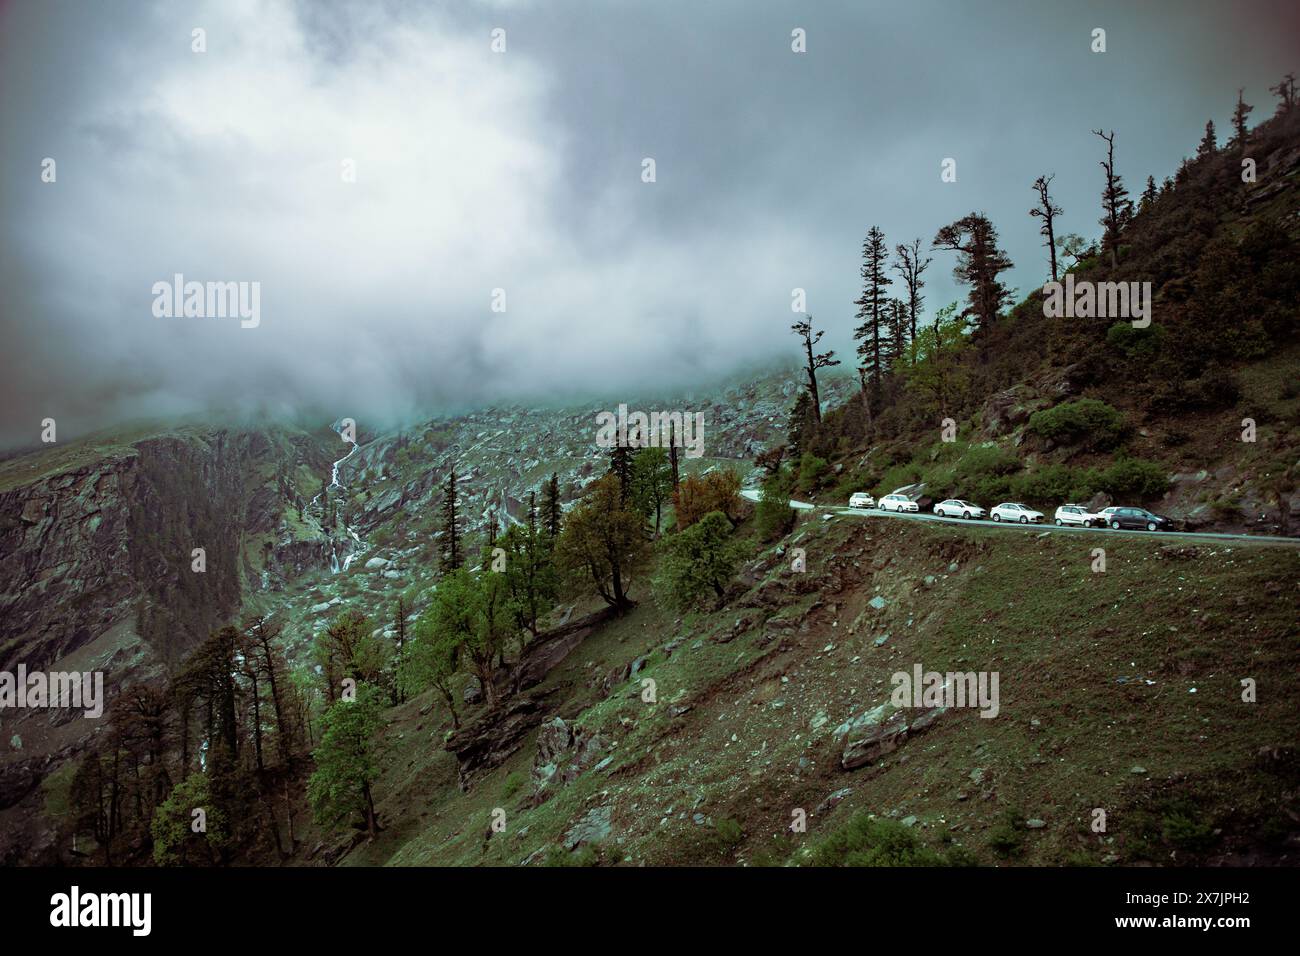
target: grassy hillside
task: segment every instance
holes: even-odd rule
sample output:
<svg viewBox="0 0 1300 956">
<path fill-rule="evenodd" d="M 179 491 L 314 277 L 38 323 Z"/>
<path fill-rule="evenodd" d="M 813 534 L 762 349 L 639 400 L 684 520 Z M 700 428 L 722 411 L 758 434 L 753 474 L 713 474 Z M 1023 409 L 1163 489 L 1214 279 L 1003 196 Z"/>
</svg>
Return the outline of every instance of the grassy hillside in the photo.
<svg viewBox="0 0 1300 956">
<path fill-rule="evenodd" d="M 877 844 L 891 863 L 914 858 L 976 863 L 1185 863 L 1195 860 L 1269 862 L 1294 857 L 1296 761 L 1293 733 L 1300 711 L 1290 691 L 1299 657 L 1294 638 L 1298 555 L 1292 548 L 1191 546 L 1175 541 L 1106 539 L 1107 570 L 1093 572 L 1092 538 L 841 519 L 808 521 L 789 542 L 807 550 L 808 570 L 800 575 L 768 548 L 746 573 L 754 584 L 722 610 L 677 618 L 649 600 L 584 642 L 544 682 L 547 712 L 608 743 L 609 762 L 590 766 L 534 807 L 530 779 L 537 749 L 534 732 L 510 759 L 461 793 L 453 756 L 440 745 L 451 723 L 428 693 L 385 715 L 383 774 L 376 786 L 385 832 L 344 857 L 347 864 L 791 864 L 840 861 Z M 843 772 L 834 727 L 889 700 L 892 672 L 925 669 L 1000 672 L 1001 712 L 992 720 L 954 709 L 877 763 Z M 610 819 L 608 836 L 567 850 L 565 836 L 591 813 Z M 642 657 L 645 669 L 604 695 L 600 676 Z M 788 831 L 796 807 L 808 812 L 807 833 Z M 1242 702 L 1242 678 L 1257 682 L 1258 703 Z M 1106 833 L 1089 830 L 1095 807 L 1106 810 Z M 657 703 L 642 702 L 644 678 L 655 680 Z M 505 832 L 489 834 L 493 813 L 504 810 Z M 866 814 L 898 825 L 866 823 Z"/>
</svg>

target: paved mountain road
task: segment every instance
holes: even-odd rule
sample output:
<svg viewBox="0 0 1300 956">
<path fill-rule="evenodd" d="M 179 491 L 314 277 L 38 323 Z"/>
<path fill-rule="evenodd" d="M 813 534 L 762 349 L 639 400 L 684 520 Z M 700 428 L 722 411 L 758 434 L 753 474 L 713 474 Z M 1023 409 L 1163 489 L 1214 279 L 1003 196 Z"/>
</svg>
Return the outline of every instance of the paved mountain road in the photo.
<svg viewBox="0 0 1300 956">
<path fill-rule="evenodd" d="M 1300 538 L 1249 534 L 1234 534 L 1199 532 L 1128 530 L 1112 530 L 1108 528 L 1088 528 L 1076 526 L 1056 526 L 1050 519 L 1038 524 L 1025 524 L 978 519 L 966 519 L 938 516 L 931 513 L 914 513 L 887 512 L 872 508 L 868 509 L 850 508 L 846 506 L 824 506 L 790 499 L 789 505 L 797 510 L 820 511 L 830 514 L 852 515 L 863 518 L 896 519 L 931 522 L 1011 530 L 1094 535 L 1099 537 L 1128 536 L 1156 537 L 1169 540 L 1186 539 L 1195 541 L 1273 545 L 1300 547 Z M 756 489 L 743 489 L 741 495 L 751 501 L 759 501 L 760 491 Z"/>
</svg>

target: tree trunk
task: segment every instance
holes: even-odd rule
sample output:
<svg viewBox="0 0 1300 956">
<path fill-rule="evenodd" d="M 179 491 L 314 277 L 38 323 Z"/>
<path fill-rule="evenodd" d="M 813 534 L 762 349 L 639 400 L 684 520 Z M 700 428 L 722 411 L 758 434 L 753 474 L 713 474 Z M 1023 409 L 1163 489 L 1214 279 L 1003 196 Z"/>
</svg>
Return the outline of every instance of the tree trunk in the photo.
<svg viewBox="0 0 1300 956">
<path fill-rule="evenodd" d="M 377 815 L 374 806 L 371 789 L 368 782 L 363 782 L 362 787 L 366 805 L 366 820 L 367 832 L 372 840 L 377 836 L 380 828 L 378 824 Z"/>
</svg>

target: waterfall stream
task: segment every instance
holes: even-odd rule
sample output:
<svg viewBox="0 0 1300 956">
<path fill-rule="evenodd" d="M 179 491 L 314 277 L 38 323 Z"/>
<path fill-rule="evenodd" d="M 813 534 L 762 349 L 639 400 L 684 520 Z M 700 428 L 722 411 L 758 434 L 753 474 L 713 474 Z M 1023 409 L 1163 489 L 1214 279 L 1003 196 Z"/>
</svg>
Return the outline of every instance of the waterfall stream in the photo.
<svg viewBox="0 0 1300 956">
<path fill-rule="evenodd" d="M 331 536 L 330 569 L 332 573 L 336 574 L 347 570 L 354 559 L 363 551 L 365 546 L 358 534 L 342 520 L 342 508 L 339 512 L 342 529 L 349 540 L 346 541 L 346 551 L 342 556 L 341 564 L 338 544 L 333 542 L 333 529 L 328 529 Z M 355 441 L 350 441 L 343 435 L 340 428 L 335 427 L 335 431 L 340 434 L 340 438 L 351 445 L 347 454 L 333 463 L 329 488 L 337 488 L 341 492 L 347 491 L 339 480 L 340 466 L 354 454 L 359 447 Z M 311 505 L 315 506 L 322 496 L 318 494 L 312 500 Z M 324 525 L 324 516 L 322 512 L 322 528 Z"/>
</svg>

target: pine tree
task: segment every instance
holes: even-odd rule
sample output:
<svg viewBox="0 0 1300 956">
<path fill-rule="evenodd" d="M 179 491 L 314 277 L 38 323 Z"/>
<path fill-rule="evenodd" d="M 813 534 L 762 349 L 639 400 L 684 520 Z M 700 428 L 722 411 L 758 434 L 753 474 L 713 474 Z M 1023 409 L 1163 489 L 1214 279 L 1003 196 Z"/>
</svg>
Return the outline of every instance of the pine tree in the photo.
<svg viewBox="0 0 1300 956">
<path fill-rule="evenodd" d="M 1253 111 L 1253 106 L 1246 104 L 1243 98 L 1244 90 L 1239 89 L 1238 100 L 1233 115 L 1234 136 L 1231 141 L 1231 145 L 1244 149 L 1249 135 L 1246 124 L 1248 115 Z"/>
<path fill-rule="evenodd" d="M 561 530 L 563 522 L 563 511 L 559 498 L 558 473 L 553 473 L 543 485 L 543 502 L 541 512 L 542 529 L 553 539 L 557 538 Z"/>
<path fill-rule="evenodd" d="M 1115 173 L 1114 158 L 1114 132 L 1106 133 L 1100 130 L 1093 130 L 1094 134 L 1106 141 L 1108 145 L 1107 159 L 1100 162 L 1105 172 L 1106 182 L 1103 191 L 1103 203 L 1104 217 L 1099 221 L 1105 228 L 1103 247 L 1109 249 L 1112 267 L 1117 267 L 1120 232 L 1131 214 L 1132 204 L 1121 177 Z"/>
<path fill-rule="evenodd" d="M 559 582 L 553 561 L 555 539 L 550 538 L 535 518 L 522 525 L 511 526 L 501 539 L 500 545 L 506 552 L 504 579 L 507 598 L 504 609 L 512 618 L 517 630 L 526 632 L 534 637 L 538 635 L 538 620 L 551 606 L 558 592 Z"/>
<path fill-rule="evenodd" d="M 960 253 L 958 263 L 954 270 L 954 276 L 958 281 L 969 285 L 968 306 L 961 315 L 976 319 L 976 332 L 986 332 L 994 324 L 1002 308 L 1011 298 L 1010 291 L 997 279 L 1000 273 L 1011 268 L 1013 264 L 1005 252 L 998 248 L 998 238 L 995 228 L 987 217 L 978 213 L 972 213 L 962 219 L 940 229 L 933 242 L 934 247 Z"/>
<path fill-rule="evenodd" d="M 790 411 L 787 423 L 786 441 L 791 459 L 796 460 L 802 455 L 805 435 L 814 424 L 809 393 L 805 390 L 800 390 Z"/>
<path fill-rule="evenodd" d="M 908 312 L 907 304 L 902 299 L 892 298 L 886 304 L 885 311 L 886 339 L 882 350 L 886 368 L 891 370 L 899 366 L 906 356 L 909 339 Z"/>
<path fill-rule="evenodd" d="M 1041 219 L 1040 232 L 1048 249 L 1052 281 L 1057 281 L 1058 275 L 1054 227 L 1055 217 L 1063 213 L 1063 208 L 1053 202 L 1049 193 L 1050 182 L 1054 179 L 1054 175 L 1039 176 L 1032 186 L 1039 194 L 1039 206 L 1028 211 L 1031 216 Z"/>
<path fill-rule="evenodd" d="M 932 261 L 932 258 L 921 258 L 921 239 L 917 238 L 910 244 L 900 244 L 894 248 L 899 261 L 894 268 L 901 276 L 907 289 L 907 296 L 909 331 L 909 339 L 916 340 L 918 319 L 924 299 L 920 292 L 924 285 L 921 276 Z"/>
<path fill-rule="evenodd" d="M 677 437 L 675 433 L 675 421 L 670 419 L 669 459 L 671 474 L 672 490 L 675 493 L 679 485 L 680 479 L 680 474 Z"/>
<path fill-rule="evenodd" d="M 1158 197 L 1158 192 L 1153 176 L 1149 175 L 1146 186 L 1141 197 L 1140 206 L 1141 210 L 1146 210 L 1155 202 Z"/>
<path fill-rule="evenodd" d="M 443 499 L 441 507 L 441 529 L 443 536 L 441 551 L 441 570 L 443 574 L 454 572 L 462 566 L 463 562 L 460 519 L 458 511 L 458 491 L 456 471 L 454 465 L 450 470 L 447 478 L 443 485 Z"/>
<path fill-rule="evenodd" d="M 1279 100 L 1275 115 L 1281 115 L 1294 107 L 1296 99 L 1295 73 L 1287 73 L 1279 83 L 1268 90 L 1278 96 Z"/>
<path fill-rule="evenodd" d="M 632 474 L 635 455 L 635 449 L 617 441 L 610 453 L 610 463 L 607 473 L 615 476 L 619 486 L 620 499 L 623 503 L 627 503 L 631 490 Z"/>
<path fill-rule="evenodd" d="M 853 337 L 859 342 L 857 353 L 861 359 L 860 366 L 864 371 L 864 380 L 870 383 L 873 393 L 878 393 L 880 380 L 887 368 L 888 333 L 886 327 L 886 288 L 893 283 L 886 273 L 888 252 L 883 231 L 876 225 L 869 229 L 862 248 L 863 263 L 860 269 L 863 286 L 862 295 L 853 303 L 859 307 L 855 317 L 864 321 L 854 330 Z"/>
<path fill-rule="evenodd" d="M 1208 156 L 1212 156 L 1217 150 L 1217 138 L 1214 124 L 1212 119 L 1207 122 L 1204 135 L 1198 146 L 1197 153 L 1197 158 L 1202 158 Z"/>
</svg>

